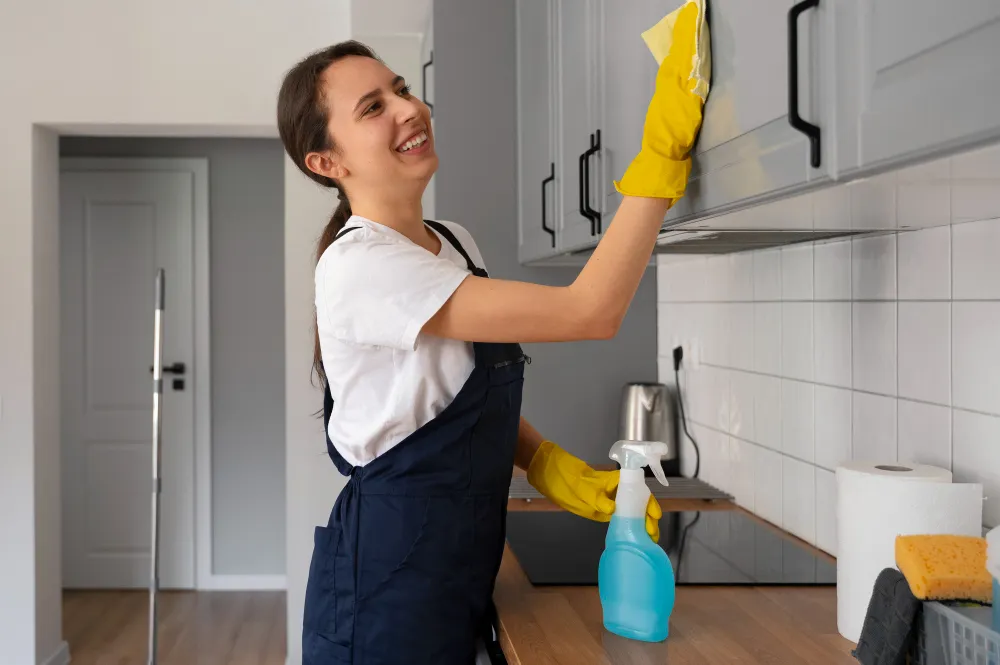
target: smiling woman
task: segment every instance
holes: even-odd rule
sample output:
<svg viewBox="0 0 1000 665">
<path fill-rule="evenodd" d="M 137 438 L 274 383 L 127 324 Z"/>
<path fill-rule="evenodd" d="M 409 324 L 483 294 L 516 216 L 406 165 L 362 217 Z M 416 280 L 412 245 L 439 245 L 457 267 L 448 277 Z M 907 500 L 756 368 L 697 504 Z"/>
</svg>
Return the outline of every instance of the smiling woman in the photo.
<svg viewBox="0 0 1000 665">
<path fill-rule="evenodd" d="M 421 197 L 438 164 L 428 107 L 367 46 L 349 41 L 310 55 L 289 71 L 278 95 L 278 126 L 286 151 L 301 171 L 317 182 L 339 190 L 340 203 L 319 241 L 315 279 L 316 336 L 313 365 L 324 386 L 324 419 L 329 456 L 350 482 L 339 495 L 326 527 L 317 527 L 305 603 L 303 665 L 365 664 L 470 665 L 478 641 L 491 642 L 492 592 L 503 552 L 507 499 L 514 465 L 524 468 L 532 485 L 559 506 L 586 519 L 608 521 L 613 510 L 619 471 L 596 471 L 541 435 L 519 415 L 526 357 L 519 342 L 601 339 L 615 335 L 644 273 L 664 214 L 685 189 L 661 184 L 686 180 L 690 146 L 676 140 L 700 122 L 700 102 L 688 92 L 687 74 L 663 67 L 654 92 L 655 104 L 698 111 L 649 123 L 643 152 L 626 174 L 633 186 L 587 265 L 570 287 L 553 287 L 489 278 L 475 241 L 460 224 L 423 219 Z M 659 505 L 649 501 L 649 535 L 658 537 Z"/>
</svg>

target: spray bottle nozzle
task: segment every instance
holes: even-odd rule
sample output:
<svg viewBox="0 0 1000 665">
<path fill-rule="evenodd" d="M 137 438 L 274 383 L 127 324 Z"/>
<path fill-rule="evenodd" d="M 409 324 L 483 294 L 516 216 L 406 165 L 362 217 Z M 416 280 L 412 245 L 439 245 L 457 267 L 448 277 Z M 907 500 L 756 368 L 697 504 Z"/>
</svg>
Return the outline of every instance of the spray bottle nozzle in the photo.
<svg viewBox="0 0 1000 665">
<path fill-rule="evenodd" d="M 666 443 L 657 441 L 618 441 L 611 449 L 609 457 L 619 463 L 623 469 L 640 469 L 645 466 L 649 466 L 652 470 L 654 475 L 663 486 L 669 485 L 660 461 L 662 457 L 668 453 L 669 449 Z"/>
</svg>

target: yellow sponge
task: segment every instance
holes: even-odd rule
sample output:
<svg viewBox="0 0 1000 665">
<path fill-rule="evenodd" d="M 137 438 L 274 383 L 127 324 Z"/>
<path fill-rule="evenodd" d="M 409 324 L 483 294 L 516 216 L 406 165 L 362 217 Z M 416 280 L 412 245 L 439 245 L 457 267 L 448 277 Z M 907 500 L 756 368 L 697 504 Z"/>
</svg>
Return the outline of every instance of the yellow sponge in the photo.
<svg viewBox="0 0 1000 665">
<path fill-rule="evenodd" d="M 989 604 L 992 599 L 992 578 L 986 568 L 986 539 L 979 537 L 944 535 L 914 535 L 910 536 L 897 536 L 895 543 L 895 557 L 897 566 L 906 579 L 914 596 L 922 600 L 970 600 Z"/>
</svg>

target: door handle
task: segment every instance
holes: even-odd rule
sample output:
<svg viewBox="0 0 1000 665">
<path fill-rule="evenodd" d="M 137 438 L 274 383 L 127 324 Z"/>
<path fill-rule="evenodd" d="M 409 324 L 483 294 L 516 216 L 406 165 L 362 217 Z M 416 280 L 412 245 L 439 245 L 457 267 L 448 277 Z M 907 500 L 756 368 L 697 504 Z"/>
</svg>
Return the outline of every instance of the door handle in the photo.
<svg viewBox="0 0 1000 665">
<path fill-rule="evenodd" d="M 590 207 L 590 178 L 589 163 L 590 157 L 596 154 L 600 149 L 601 130 L 597 129 L 595 133 L 591 135 L 591 147 L 586 154 L 585 174 L 586 182 L 586 194 L 585 198 L 587 213 L 590 215 L 592 223 L 592 236 L 597 235 L 602 233 L 601 226 L 601 213 Z"/>
<path fill-rule="evenodd" d="M 805 11 L 818 7 L 820 0 L 803 0 L 790 8 L 788 15 L 788 79 L 789 111 L 788 115 L 791 126 L 806 135 L 810 141 L 810 162 L 813 168 L 819 168 L 821 161 L 820 127 L 805 120 L 800 116 L 798 103 L 799 93 L 798 42 L 798 19 Z"/>
<path fill-rule="evenodd" d="M 553 249 L 556 245 L 555 230 L 546 225 L 546 213 L 547 209 L 546 198 L 546 185 L 550 182 L 554 181 L 554 163 L 550 163 L 550 175 L 544 179 L 541 184 L 542 192 L 542 196 L 541 200 L 542 204 L 542 230 L 551 235 L 551 242 Z"/>
<path fill-rule="evenodd" d="M 163 374 L 170 373 L 183 376 L 186 372 L 186 365 L 182 362 L 176 362 L 170 365 L 166 365 L 162 367 Z M 154 367 L 151 366 L 149 370 L 152 374 L 154 371 Z"/>
<path fill-rule="evenodd" d="M 427 70 L 433 63 L 433 49 L 429 54 L 429 60 L 422 65 L 422 93 L 423 101 L 428 107 L 430 111 L 431 117 L 433 117 L 433 104 L 427 100 Z"/>
</svg>

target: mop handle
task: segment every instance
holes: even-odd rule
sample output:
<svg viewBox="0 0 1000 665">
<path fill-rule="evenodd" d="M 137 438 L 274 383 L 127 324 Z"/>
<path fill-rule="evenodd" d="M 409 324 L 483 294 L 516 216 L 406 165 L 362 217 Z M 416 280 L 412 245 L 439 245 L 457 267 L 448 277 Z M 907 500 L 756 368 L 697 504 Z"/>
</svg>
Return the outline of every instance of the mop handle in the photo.
<svg viewBox="0 0 1000 665">
<path fill-rule="evenodd" d="M 163 269 L 159 269 L 156 276 L 155 289 L 153 382 L 152 476 L 152 517 L 151 570 L 149 592 L 149 628 L 148 665 L 157 665 L 157 593 L 159 581 L 159 499 L 161 487 L 160 471 L 161 467 L 162 404 L 163 392 L 162 369 L 162 347 L 164 298 L 165 290 Z"/>
</svg>

